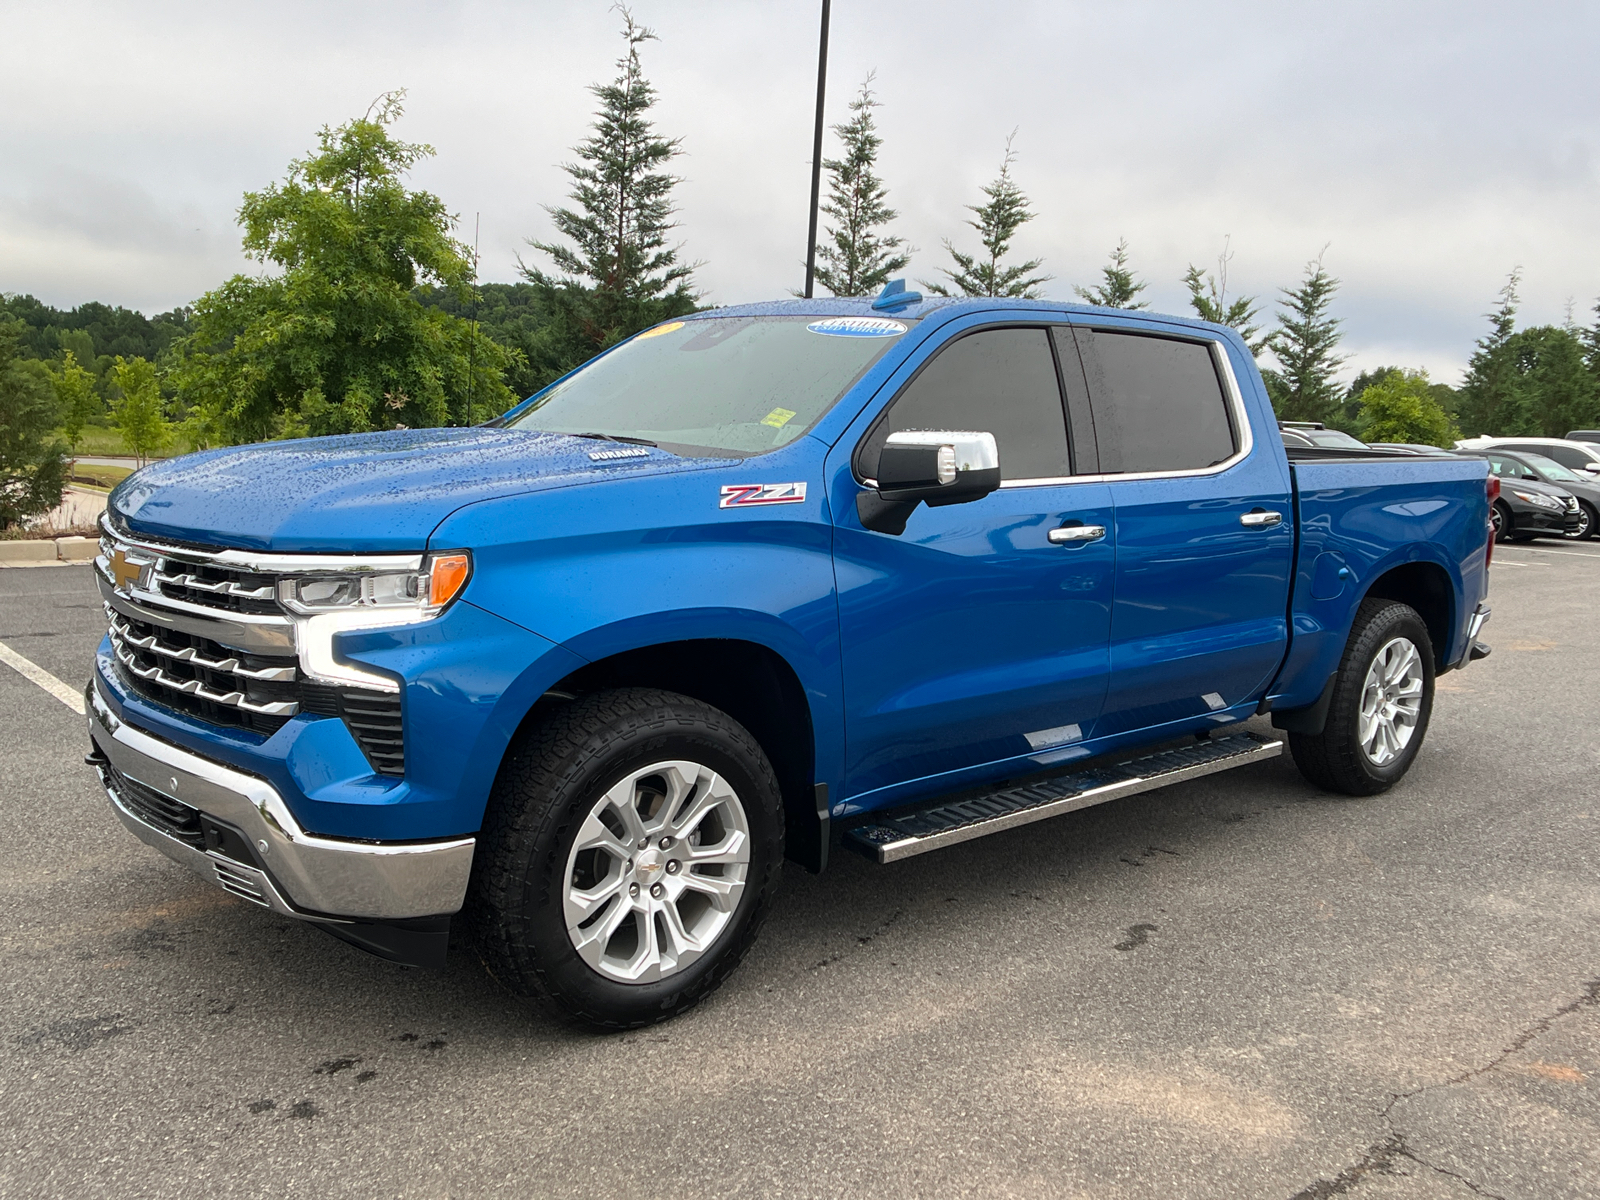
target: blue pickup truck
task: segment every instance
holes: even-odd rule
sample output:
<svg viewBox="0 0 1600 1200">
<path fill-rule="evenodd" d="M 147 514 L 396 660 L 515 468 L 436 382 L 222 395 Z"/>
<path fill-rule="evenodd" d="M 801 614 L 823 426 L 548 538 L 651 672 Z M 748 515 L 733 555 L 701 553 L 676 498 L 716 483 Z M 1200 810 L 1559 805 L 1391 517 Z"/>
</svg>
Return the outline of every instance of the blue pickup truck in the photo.
<svg viewBox="0 0 1600 1200">
<path fill-rule="evenodd" d="M 718 986 L 756 937 L 785 858 L 818 872 L 841 846 L 883 863 L 1280 753 L 1283 740 L 1236 727 L 1266 713 L 1313 784 L 1357 796 L 1380 793 L 1403 777 L 1424 742 L 1438 675 L 1483 656 L 1492 479 L 1482 460 L 1284 445 L 1251 353 L 1231 329 L 1178 318 L 1035 301 L 925 300 L 895 284 L 876 300 L 790 301 L 709 311 L 640 332 L 483 427 L 393 431 L 213 450 L 145 467 L 112 493 L 95 570 L 109 624 L 87 697 L 91 764 L 131 832 L 235 895 L 399 962 L 439 965 L 454 924 L 504 985 L 594 1028 L 627 1028 L 673 1016 Z"/>
</svg>

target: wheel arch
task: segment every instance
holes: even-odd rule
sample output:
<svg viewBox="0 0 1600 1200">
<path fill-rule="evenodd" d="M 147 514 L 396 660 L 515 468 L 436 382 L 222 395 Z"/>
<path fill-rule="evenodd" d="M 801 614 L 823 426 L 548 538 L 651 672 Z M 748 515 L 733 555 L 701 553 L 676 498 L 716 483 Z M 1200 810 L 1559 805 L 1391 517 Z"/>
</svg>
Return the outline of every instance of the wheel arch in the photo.
<svg viewBox="0 0 1600 1200">
<path fill-rule="evenodd" d="M 1418 613 L 1427 628 L 1432 646 L 1435 672 L 1441 671 L 1449 661 L 1456 628 L 1457 589 L 1448 571 L 1440 564 L 1428 559 L 1418 559 L 1392 566 L 1374 579 L 1361 598 L 1387 599 L 1407 604 Z"/>
<path fill-rule="evenodd" d="M 751 733 L 771 761 L 780 786 L 785 813 L 786 857 L 816 873 L 826 864 L 827 808 L 825 792 L 817 787 L 817 739 L 812 707 L 799 673 L 782 654 L 763 643 L 741 639 L 691 638 L 632 647 L 586 663 L 552 684 L 524 717 L 518 736 L 557 706 L 583 694 L 619 687 L 651 687 L 692 697 L 729 714 Z"/>
</svg>

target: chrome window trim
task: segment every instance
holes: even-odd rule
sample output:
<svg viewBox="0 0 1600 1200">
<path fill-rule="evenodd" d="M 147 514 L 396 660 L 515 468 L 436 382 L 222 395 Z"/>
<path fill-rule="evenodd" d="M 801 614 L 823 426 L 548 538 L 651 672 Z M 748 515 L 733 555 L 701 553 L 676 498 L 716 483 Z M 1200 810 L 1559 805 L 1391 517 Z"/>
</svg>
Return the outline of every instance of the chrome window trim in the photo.
<svg viewBox="0 0 1600 1200">
<path fill-rule="evenodd" d="M 1212 338 L 1176 337 L 1163 332 L 1144 336 L 1157 336 L 1207 345 L 1223 383 L 1225 399 L 1239 438 L 1239 449 L 1227 459 L 1208 467 L 1170 471 L 1084 474 L 1061 477 L 1049 477 L 1003 480 L 999 486 L 1000 490 L 1074 484 L 1204 477 L 1224 473 L 1248 458 L 1254 447 L 1253 430 L 1224 341 Z M 875 491 L 879 485 L 875 479 L 862 479 L 861 484 Z"/>
</svg>

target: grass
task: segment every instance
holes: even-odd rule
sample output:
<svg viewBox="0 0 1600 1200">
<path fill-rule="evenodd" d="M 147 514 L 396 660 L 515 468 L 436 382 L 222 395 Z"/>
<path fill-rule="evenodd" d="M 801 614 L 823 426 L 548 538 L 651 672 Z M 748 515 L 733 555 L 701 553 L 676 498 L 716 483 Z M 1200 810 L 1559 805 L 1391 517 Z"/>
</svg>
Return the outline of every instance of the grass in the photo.
<svg viewBox="0 0 1600 1200">
<path fill-rule="evenodd" d="M 120 430 L 113 427 L 88 426 L 83 431 L 78 444 L 77 454 L 81 456 L 120 457 L 131 457 L 132 453 L 124 444 Z M 65 438 L 58 429 L 57 433 L 65 442 Z M 158 455 L 154 457 L 165 457 L 168 455 Z"/>
<path fill-rule="evenodd" d="M 132 468 L 113 466 L 79 464 L 72 471 L 69 477 L 70 482 L 109 490 L 132 472 Z"/>
</svg>

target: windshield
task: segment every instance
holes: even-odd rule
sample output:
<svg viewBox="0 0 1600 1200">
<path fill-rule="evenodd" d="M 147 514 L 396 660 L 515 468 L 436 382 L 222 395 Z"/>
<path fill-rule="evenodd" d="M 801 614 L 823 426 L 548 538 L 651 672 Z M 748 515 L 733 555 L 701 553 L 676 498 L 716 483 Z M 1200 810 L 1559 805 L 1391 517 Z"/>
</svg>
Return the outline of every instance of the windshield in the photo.
<svg viewBox="0 0 1600 1200">
<path fill-rule="evenodd" d="M 779 448 L 806 432 L 869 366 L 908 331 L 912 322 L 874 317 L 821 317 L 801 316 L 707 318 L 669 322 L 646 331 L 589 364 L 539 398 L 533 406 L 508 423 L 511 428 L 574 434 L 596 434 L 651 443 L 678 453 L 752 455 Z"/>
<path fill-rule="evenodd" d="M 1367 445 L 1350 435 L 1337 430 L 1327 429 L 1305 430 L 1296 431 L 1316 445 L 1330 447 L 1358 449 L 1368 449 Z"/>
<path fill-rule="evenodd" d="M 1580 476 L 1568 468 L 1545 456 L 1529 452 L 1523 452 L 1520 456 L 1533 470 L 1547 480 L 1562 482 L 1582 482 Z"/>
</svg>

